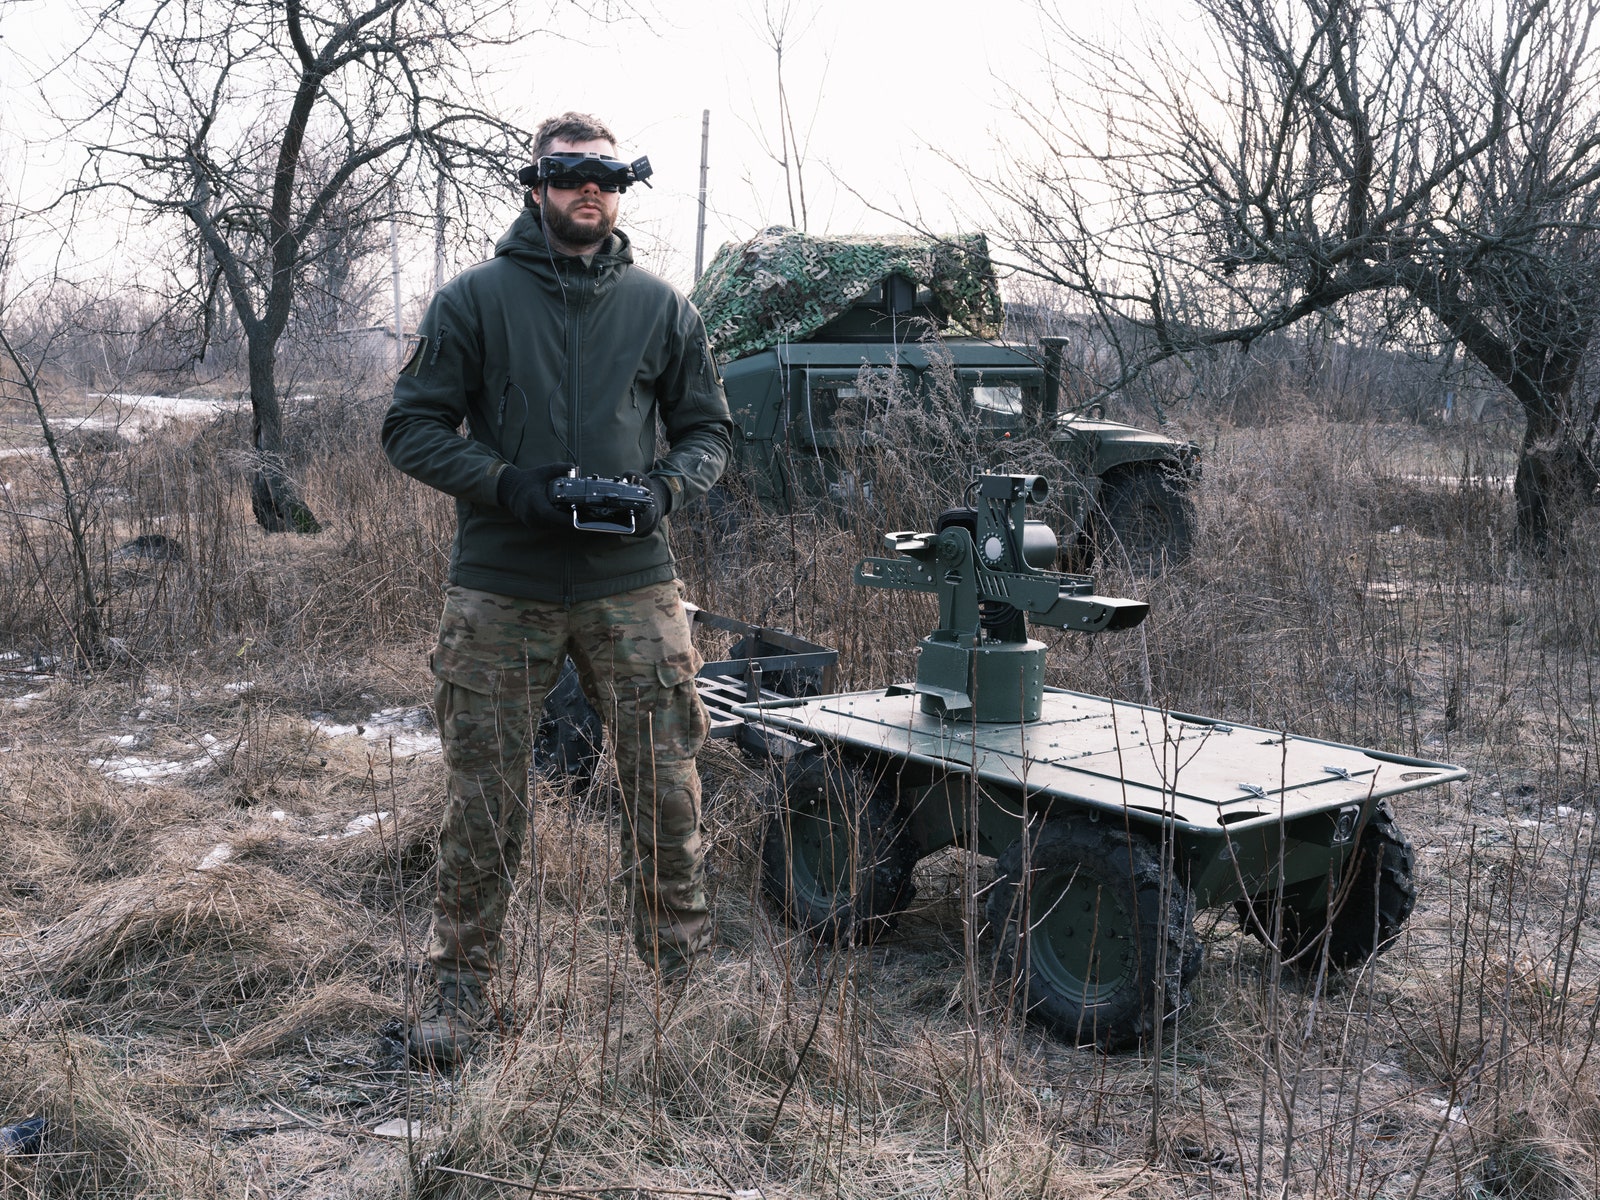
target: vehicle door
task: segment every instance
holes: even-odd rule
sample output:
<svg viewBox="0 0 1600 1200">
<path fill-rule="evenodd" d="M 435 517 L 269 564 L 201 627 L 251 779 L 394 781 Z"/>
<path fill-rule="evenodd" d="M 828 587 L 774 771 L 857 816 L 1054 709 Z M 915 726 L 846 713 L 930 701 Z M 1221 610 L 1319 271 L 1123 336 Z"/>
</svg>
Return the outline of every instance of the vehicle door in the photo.
<svg viewBox="0 0 1600 1200">
<path fill-rule="evenodd" d="M 917 374 L 911 367 L 807 367 L 793 372 L 788 425 L 791 463 L 797 492 L 814 496 L 830 495 L 846 499 L 870 485 L 866 463 L 876 435 L 875 425 L 888 405 L 919 396 Z"/>
</svg>

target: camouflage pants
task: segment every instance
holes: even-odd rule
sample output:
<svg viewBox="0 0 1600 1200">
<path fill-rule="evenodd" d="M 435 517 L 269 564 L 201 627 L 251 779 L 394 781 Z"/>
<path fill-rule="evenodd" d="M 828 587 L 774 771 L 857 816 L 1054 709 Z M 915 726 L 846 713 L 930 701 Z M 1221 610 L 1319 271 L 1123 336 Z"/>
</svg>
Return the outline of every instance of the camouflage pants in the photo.
<svg viewBox="0 0 1600 1200">
<path fill-rule="evenodd" d="M 429 958 L 437 974 L 489 976 L 495 968 L 507 903 L 529 827 L 528 773 L 532 728 L 567 655 L 571 655 L 589 700 L 605 719 L 612 740 L 623 798 L 623 854 L 633 888 L 634 939 L 648 962 L 670 971 L 701 951 L 710 939 L 709 911 L 705 893 L 700 783 L 694 759 L 708 732 L 708 719 L 693 681 L 701 661 L 690 641 L 688 621 L 676 580 L 601 599 L 562 604 L 522 599 L 450 585 L 431 662 L 436 681 L 435 705 L 447 770 L 447 809 L 440 835 L 438 881 Z"/>
</svg>

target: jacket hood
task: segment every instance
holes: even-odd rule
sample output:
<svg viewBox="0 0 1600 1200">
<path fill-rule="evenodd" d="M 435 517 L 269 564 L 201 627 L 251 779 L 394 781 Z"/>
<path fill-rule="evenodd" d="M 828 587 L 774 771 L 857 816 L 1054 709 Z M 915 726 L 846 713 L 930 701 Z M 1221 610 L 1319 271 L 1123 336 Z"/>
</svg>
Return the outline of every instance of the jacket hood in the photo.
<svg viewBox="0 0 1600 1200">
<path fill-rule="evenodd" d="M 538 274 L 545 274 L 554 269 L 553 253 L 545 236 L 538 209 L 528 205 L 520 213 L 507 231 L 496 243 L 494 255 L 508 257 Z M 632 264 L 631 241 L 621 230 L 614 230 L 593 258 L 593 269 L 600 272 Z M 554 258 L 566 257 L 555 253 Z"/>
</svg>

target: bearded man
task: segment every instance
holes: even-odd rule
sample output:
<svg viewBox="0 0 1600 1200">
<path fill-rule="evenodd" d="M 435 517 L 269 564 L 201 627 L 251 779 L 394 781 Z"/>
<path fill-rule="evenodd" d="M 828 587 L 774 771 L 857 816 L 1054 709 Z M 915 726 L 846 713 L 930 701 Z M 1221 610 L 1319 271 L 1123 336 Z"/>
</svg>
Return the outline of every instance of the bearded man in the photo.
<svg viewBox="0 0 1600 1200">
<path fill-rule="evenodd" d="M 382 429 L 383 447 L 394 466 L 456 499 L 457 524 L 439 633 L 430 659 L 448 783 L 430 947 L 434 992 L 408 1030 L 411 1055 L 444 1066 L 460 1060 L 486 1022 L 506 907 L 529 828 L 528 771 L 532 726 L 568 655 L 610 731 L 624 804 L 624 859 L 632 885 L 633 937 L 644 960 L 666 974 L 684 974 L 710 938 L 696 753 L 709 727 L 694 681 L 699 666 L 663 521 L 718 480 L 731 451 L 731 420 L 700 315 L 676 289 L 633 264 L 629 240 L 616 226 L 622 192 L 649 173 L 647 160 L 622 163 L 613 133 L 593 116 L 570 112 L 543 122 L 536 135 L 523 210 L 496 246 L 495 256 L 452 279 L 433 299 L 398 380 Z M 649 492 L 630 533 L 580 530 L 552 484 L 571 474 L 631 480 Z"/>
</svg>

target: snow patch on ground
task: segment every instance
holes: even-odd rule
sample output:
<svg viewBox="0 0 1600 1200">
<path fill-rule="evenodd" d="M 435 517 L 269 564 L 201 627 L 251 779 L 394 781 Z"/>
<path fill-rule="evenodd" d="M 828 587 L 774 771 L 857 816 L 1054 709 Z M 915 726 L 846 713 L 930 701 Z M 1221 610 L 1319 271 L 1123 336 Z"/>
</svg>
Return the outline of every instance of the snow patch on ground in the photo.
<svg viewBox="0 0 1600 1200">
<path fill-rule="evenodd" d="M 349 724 L 315 721 L 314 728 L 327 738 L 356 737 L 381 747 L 385 754 L 391 744 L 396 758 L 441 755 L 442 747 L 429 710 L 422 706 L 381 709 L 363 721 Z M 203 733 L 187 748 L 200 751 L 198 757 L 162 758 L 125 753 L 88 759 L 89 763 L 115 781 L 132 784 L 147 783 L 200 773 L 217 765 L 212 751 L 224 743 L 215 734 Z M 148 746 L 149 734 L 140 733 L 108 737 L 101 742 L 107 749 L 126 752 Z M 172 687 L 154 683 L 138 703 L 156 706 L 173 693 Z M 0 705 L 23 709 L 49 694 L 43 691 L 1 701 Z M 389 814 L 369 815 L 356 820 L 372 823 L 347 830 L 345 837 L 364 831 Z M 230 691 L 240 692 L 255 686 L 251 682 L 228 686 Z M 227 748 L 230 752 L 245 748 L 249 742 L 243 739 Z M 140 719 L 153 719 L 151 709 L 142 709 Z M 282 820 L 286 817 L 275 812 L 272 819 Z"/>
<path fill-rule="evenodd" d="M 111 412 L 87 417 L 74 425 L 58 424 L 57 429 L 111 429 L 134 442 L 174 420 L 210 420 L 225 412 L 242 411 L 249 407 L 248 400 L 159 396 L 122 393 L 90 393 L 88 399 L 106 402 L 111 408 Z"/>
<path fill-rule="evenodd" d="M 325 736 L 331 738 L 358 736 L 369 742 L 388 742 L 392 739 L 394 753 L 398 756 L 411 756 L 442 753 L 441 743 L 429 710 L 421 706 L 407 708 L 396 707 L 380 710 L 361 722 L 349 724 L 318 722 L 316 728 Z"/>
<path fill-rule="evenodd" d="M 213 760 L 205 755 L 189 760 L 168 760 L 127 755 L 107 758 L 91 758 L 88 763 L 100 770 L 110 778 L 124 783 L 144 783 L 192 774 L 213 767 Z"/>
<path fill-rule="evenodd" d="M 387 811 L 359 815 L 349 821 L 343 830 L 338 833 L 319 835 L 318 840 L 340 840 L 376 830 L 381 833 L 384 821 L 388 820 L 392 815 Z"/>
<path fill-rule="evenodd" d="M 1514 481 L 1513 476 L 1497 475 L 1475 476 L 1439 475 L 1420 473 L 1413 473 L 1400 476 L 1405 481 L 1426 485 L 1461 490 L 1471 487 L 1477 487 L 1495 491 L 1510 491 Z"/>
<path fill-rule="evenodd" d="M 200 860 L 195 869 L 202 871 L 211 870 L 227 862 L 233 856 L 234 848 L 230 843 L 220 843 L 215 846 Z"/>
<path fill-rule="evenodd" d="M 138 441 L 173 421 L 211 420 L 224 413 L 249 410 L 248 398 L 218 398 L 162 396 L 125 393 L 87 393 L 87 400 L 97 403 L 94 412 L 84 416 L 51 418 L 51 426 L 57 438 L 83 432 L 106 431 L 114 432 L 131 442 Z M 0 448 L 0 458 L 27 457 L 44 457 L 48 452 L 42 444 Z"/>
</svg>

